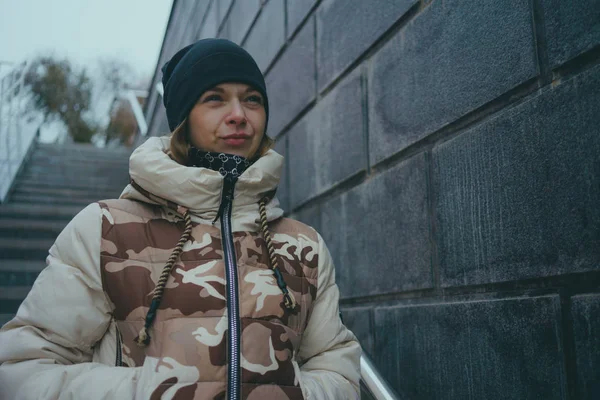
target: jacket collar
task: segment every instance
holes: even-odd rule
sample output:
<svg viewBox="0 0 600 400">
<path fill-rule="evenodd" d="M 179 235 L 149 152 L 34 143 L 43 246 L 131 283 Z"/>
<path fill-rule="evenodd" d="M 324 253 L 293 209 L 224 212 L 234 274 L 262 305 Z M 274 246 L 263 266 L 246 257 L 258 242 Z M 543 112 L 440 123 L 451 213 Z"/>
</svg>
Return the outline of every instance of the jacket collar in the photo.
<svg viewBox="0 0 600 400">
<path fill-rule="evenodd" d="M 219 172 L 204 168 L 182 166 L 167 155 L 169 144 L 169 136 L 150 138 L 133 152 L 130 158 L 130 177 L 142 190 L 138 190 L 131 184 L 126 187 L 120 198 L 141 201 L 173 209 L 173 205 L 183 206 L 189 210 L 195 222 L 211 224 L 217 214 L 220 205 L 223 177 Z M 273 150 L 269 151 L 254 163 L 239 177 L 234 195 L 232 214 L 232 227 L 234 231 L 257 231 L 259 226 L 259 216 L 258 201 L 265 196 L 273 196 L 279 181 L 284 158 Z M 267 206 L 267 220 L 274 220 L 284 215 L 277 200 L 274 196 Z"/>
</svg>

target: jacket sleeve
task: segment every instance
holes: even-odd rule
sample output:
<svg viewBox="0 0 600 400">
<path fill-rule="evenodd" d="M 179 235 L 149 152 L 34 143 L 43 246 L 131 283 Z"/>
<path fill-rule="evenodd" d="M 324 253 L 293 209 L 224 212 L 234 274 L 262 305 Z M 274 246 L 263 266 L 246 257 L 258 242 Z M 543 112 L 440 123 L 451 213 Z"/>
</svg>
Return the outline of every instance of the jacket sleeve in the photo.
<svg viewBox="0 0 600 400">
<path fill-rule="evenodd" d="M 135 383 L 140 372 L 138 368 L 120 368 L 92 362 L 93 347 L 104 335 L 110 322 L 110 307 L 103 291 L 99 269 L 102 212 L 98 204 L 91 204 L 79 213 L 65 228 L 49 251 L 46 268 L 41 272 L 32 289 L 20 307 L 15 318 L 0 329 L 0 399 L 96 399 L 135 398 Z"/>
<path fill-rule="evenodd" d="M 335 271 L 331 256 L 320 234 L 318 238 L 319 272 L 317 294 L 309 320 L 301 342 L 297 358 L 299 363 L 299 380 L 305 398 L 309 400 L 342 400 L 359 399 L 360 395 L 359 385 L 361 348 L 354 334 L 343 325 L 339 315 L 339 291 L 335 281 Z"/>
</svg>

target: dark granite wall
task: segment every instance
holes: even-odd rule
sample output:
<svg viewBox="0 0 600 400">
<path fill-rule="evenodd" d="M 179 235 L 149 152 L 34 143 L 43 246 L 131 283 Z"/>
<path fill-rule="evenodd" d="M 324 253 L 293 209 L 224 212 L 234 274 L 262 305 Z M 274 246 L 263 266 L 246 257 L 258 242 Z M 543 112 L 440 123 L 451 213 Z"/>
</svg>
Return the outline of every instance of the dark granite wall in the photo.
<svg viewBox="0 0 600 400">
<path fill-rule="evenodd" d="M 288 214 L 315 226 L 326 240 L 335 260 L 345 320 L 358 336 L 364 348 L 398 392 L 411 399 L 600 399 L 600 3 L 596 0 L 267 0 L 175 0 L 153 85 L 160 81 L 159 67 L 180 48 L 202 37 L 226 37 L 246 47 L 266 74 L 271 107 L 269 134 L 277 140 L 276 149 L 287 157 L 279 196 Z M 168 131 L 160 97 L 153 91 L 146 110 L 152 136 Z"/>
</svg>

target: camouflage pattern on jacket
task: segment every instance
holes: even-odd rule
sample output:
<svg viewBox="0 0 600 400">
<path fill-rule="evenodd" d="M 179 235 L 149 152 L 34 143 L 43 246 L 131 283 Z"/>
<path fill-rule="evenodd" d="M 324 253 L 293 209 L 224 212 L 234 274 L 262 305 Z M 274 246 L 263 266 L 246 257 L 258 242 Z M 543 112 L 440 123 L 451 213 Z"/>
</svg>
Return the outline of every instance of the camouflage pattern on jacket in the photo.
<svg viewBox="0 0 600 400">
<path fill-rule="evenodd" d="M 227 370 L 227 311 L 225 295 L 225 271 L 220 229 L 212 225 L 194 224 L 191 237 L 171 272 L 155 321 L 150 332 L 152 339 L 148 348 L 137 347 L 134 340 L 142 326 L 161 272 L 184 229 L 184 222 L 172 222 L 163 218 L 159 207 L 128 200 L 112 200 L 99 203 L 103 214 L 100 265 L 104 289 L 113 309 L 113 315 L 121 337 L 122 365 L 126 367 L 140 366 L 151 360 L 155 362 L 157 371 L 172 371 L 172 377 L 164 381 L 151 397 L 157 399 L 167 392 L 175 399 L 224 399 L 226 394 Z M 293 315 L 282 304 L 282 294 L 268 265 L 269 256 L 263 237 L 255 232 L 235 232 L 233 236 L 238 269 L 241 333 L 242 399 L 303 399 L 294 367 L 295 357 L 317 292 L 318 256 L 317 234 L 312 228 L 293 220 L 282 218 L 270 224 L 276 256 L 285 279 L 299 306 Z"/>
</svg>

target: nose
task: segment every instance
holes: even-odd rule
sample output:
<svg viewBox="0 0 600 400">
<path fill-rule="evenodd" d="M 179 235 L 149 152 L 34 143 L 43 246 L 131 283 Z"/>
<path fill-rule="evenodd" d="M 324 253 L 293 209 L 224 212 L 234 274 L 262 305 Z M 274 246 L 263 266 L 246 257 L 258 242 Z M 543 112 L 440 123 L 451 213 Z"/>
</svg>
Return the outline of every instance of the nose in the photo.
<svg viewBox="0 0 600 400">
<path fill-rule="evenodd" d="M 228 123 L 236 125 L 242 124 L 246 122 L 245 112 L 239 100 L 237 98 L 231 102 L 231 108 L 229 116 L 227 118 Z"/>
</svg>

